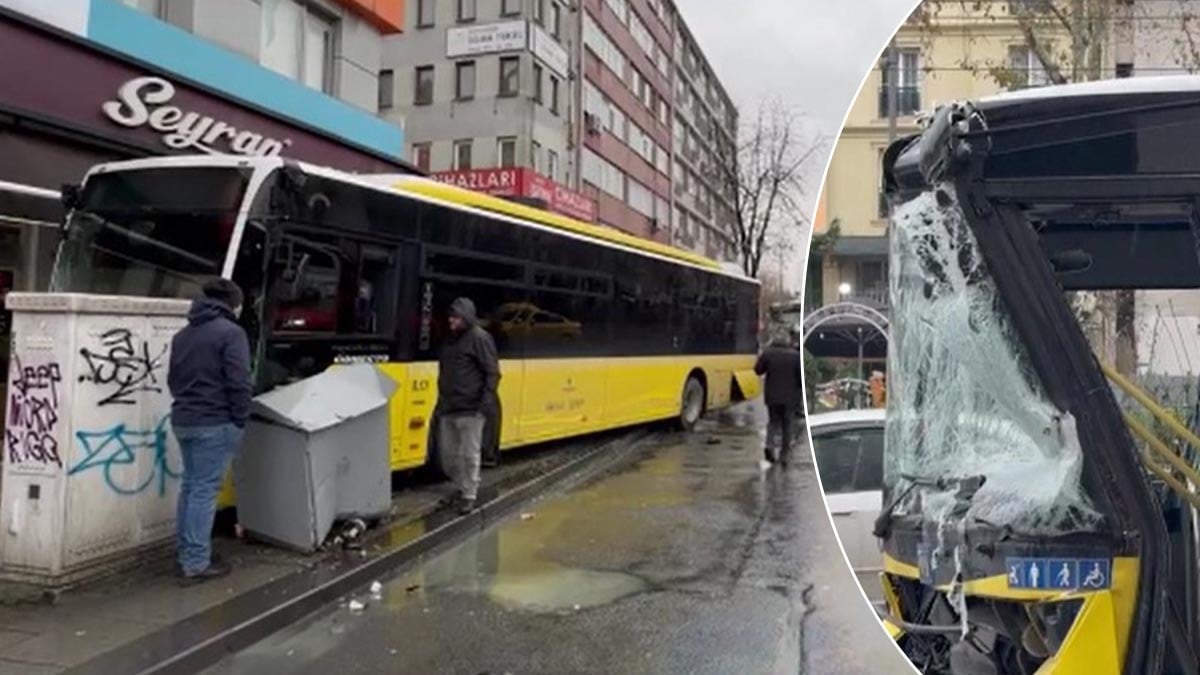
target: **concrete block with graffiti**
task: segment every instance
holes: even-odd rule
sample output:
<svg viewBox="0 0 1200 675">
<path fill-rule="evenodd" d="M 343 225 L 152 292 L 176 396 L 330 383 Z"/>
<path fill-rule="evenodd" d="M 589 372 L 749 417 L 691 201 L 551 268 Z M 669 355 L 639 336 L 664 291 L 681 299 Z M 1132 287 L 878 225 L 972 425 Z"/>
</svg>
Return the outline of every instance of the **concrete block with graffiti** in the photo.
<svg viewBox="0 0 1200 675">
<path fill-rule="evenodd" d="M 3 473 L 0 488 L 0 577 L 50 585 L 69 583 L 105 570 L 144 549 L 168 541 L 174 534 L 175 501 L 182 472 L 180 453 L 169 426 L 170 399 L 166 379 L 171 336 L 186 322 L 187 301 L 66 294 L 10 294 L 6 298 L 13 317 L 3 444 Z"/>
</svg>

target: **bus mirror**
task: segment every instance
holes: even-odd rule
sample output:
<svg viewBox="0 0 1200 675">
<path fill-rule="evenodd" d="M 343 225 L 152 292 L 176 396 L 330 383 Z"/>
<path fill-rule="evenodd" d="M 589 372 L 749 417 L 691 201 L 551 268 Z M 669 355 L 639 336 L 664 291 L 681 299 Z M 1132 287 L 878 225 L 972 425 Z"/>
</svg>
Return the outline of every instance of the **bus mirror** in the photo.
<svg viewBox="0 0 1200 675">
<path fill-rule="evenodd" d="M 80 186 L 73 184 L 65 184 L 61 186 L 60 199 L 65 211 L 70 211 L 76 208 L 80 202 Z"/>
</svg>

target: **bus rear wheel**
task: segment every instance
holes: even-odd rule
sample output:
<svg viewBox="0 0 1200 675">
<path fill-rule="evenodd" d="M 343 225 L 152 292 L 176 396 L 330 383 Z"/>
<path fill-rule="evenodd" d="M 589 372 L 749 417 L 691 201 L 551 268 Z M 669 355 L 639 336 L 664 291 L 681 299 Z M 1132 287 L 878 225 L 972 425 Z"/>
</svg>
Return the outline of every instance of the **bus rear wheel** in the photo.
<svg viewBox="0 0 1200 675">
<path fill-rule="evenodd" d="M 682 430 L 689 431 L 693 429 L 704 412 L 706 393 L 703 383 L 696 376 L 689 376 L 684 385 L 681 400 L 681 407 L 678 424 Z"/>
</svg>

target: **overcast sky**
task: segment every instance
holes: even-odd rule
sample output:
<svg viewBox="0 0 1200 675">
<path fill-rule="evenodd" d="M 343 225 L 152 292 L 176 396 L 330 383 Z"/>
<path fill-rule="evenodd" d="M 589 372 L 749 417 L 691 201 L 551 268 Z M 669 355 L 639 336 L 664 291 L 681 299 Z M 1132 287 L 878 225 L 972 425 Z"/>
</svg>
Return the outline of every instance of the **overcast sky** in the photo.
<svg viewBox="0 0 1200 675">
<path fill-rule="evenodd" d="M 916 4 L 916 0 L 677 0 L 677 5 L 717 75 L 731 95 L 744 120 L 752 118 L 757 103 L 766 97 L 778 96 L 785 104 L 806 116 L 805 129 L 824 134 L 833 142 L 840 130 L 843 117 L 860 84 L 896 28 Z M 810 215 L 825 165 L 824 156 L 814 167 L 808 210 Z M 801 274 L 795 264 L 792 278 Z"/>
</svg>

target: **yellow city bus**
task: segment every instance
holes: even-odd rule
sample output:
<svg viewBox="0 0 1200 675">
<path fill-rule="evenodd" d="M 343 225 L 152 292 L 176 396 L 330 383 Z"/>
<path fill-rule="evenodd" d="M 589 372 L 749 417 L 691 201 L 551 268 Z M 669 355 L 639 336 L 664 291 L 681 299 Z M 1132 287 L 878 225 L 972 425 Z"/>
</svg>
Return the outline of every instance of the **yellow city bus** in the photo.
<svg viewBox="0 0 1200 675">
<path fill-rule="evenodd" d="M 415 468 L 430 460 L 429 441 L 436 401 L 437 354 L 447 330 L 446 311 L 452 298 L 466 295 L 478 306 L 481 323 L 494 336 L 501 359 L 499 445 L 504 449 L 674 417 L 689 428 L 703 412 L 758 395 L 759 384 L 753 370 L 757 342 L 759 284 L 704 257 L 605 228 L 416 176 L 360 176 L 275 158 L 203 156 L 137 160 L 97 166 L 68 200 L 71 211 L 52 282 L 54 291 L 185 298 L 195 295 L 203 281 L 220 275 L 239 283 L 247 298 L 242 320 L 250 336 L 258 391 L 307 377 L 340 363 L 371 362 L 399 384 L 391 402 L 390 454 L 393 471 Z"/>
</svg>

